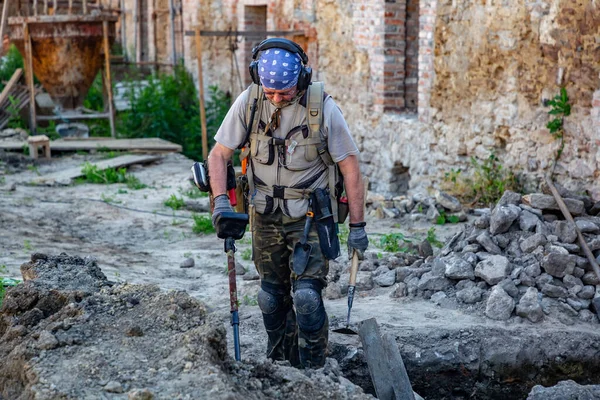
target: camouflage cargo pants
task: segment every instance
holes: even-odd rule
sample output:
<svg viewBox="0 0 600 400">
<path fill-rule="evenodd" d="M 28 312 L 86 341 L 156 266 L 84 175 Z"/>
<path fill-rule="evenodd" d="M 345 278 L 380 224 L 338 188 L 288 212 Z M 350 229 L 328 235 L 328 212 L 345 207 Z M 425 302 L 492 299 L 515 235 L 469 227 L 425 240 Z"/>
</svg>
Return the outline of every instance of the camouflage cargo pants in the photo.
<svg viewBox="0 0 600 400">
<path fill-rule="evenodd" d="M 323 308 L 320 309 L 326 322 L 316 331 L 307 332 L 298 327 L 296 313 L 304 311 L 294 308 L 290 293 L 300 280 L 304 280 L 303 285 L 308 282 L 319 287 L 318 292 L 325 287 L 329 266 L 328 261 L 323 257 L 314 224 L 311 228 L 307 243 L 312 247 L 306 270 L 299 276 L 294 273 L 292 255 L 294 246 L 303 236 L 305 217 L 293 219 L 286 216 L 278 209 L 275 213 L 268 215 L 255 214 L 253 230 L 253 248 L 254 262 L 261 279 L 262 289 L 278 290 L 284 303 L 282 312 L 278 313 L 275 322 L 272 314 L 268 320 L 263 312 L 263 318 L 268 336 L 267 357 L 276 360 L 289 360 L 292 365 L 301 367 L 312 368 L 324 366 L 328 337 L 328 320 Z"/>
</svg>

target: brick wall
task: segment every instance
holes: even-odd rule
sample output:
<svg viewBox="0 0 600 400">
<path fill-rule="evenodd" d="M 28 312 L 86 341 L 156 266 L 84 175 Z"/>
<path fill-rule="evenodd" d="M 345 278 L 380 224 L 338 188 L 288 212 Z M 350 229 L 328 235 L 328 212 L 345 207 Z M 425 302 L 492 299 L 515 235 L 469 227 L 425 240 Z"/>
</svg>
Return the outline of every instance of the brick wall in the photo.
<svg viewBox="0 0 600 400">
<path fill-rule="evenodd" d="M 406 34 L 405 67 L 406 65 L 404 88 L 405 86 L 405 106 L 407 111 L 416 112 L 418 103 L 418 78 L 419 66 L 418 62 L 419 48 L 419 0 L 407 0 L 406 9 Z"/>
<path fill-rule="evenodd" d="M 375 91 L 376 99 L 375 104 L 380 104 L 381 100 L 383 101 L 383 111 L 400 112 L 405 110 L 405 69 L 406 33 L 405 29 L 406 15 L 406 0 L 390 1 L 386 1 L 384 5 L 384 16 L 383 21 L 384 25 L 383 46 L 384 59 L 383 62 L 383 82 L 375 86 Z"/>
<path fill-rule="evenodd" d="M 257 1 L 245 1 L 243 8 L 243 14 L 238 29 L 241 31 L 267 31 L 267 16 L 268 6 L 266 1 L 261 3 Z M 247 66 L 251 60 L 252 54 L 252 48 L 258 44 L 261 40 L 266 39 L 266 36 L 259 38 L 252 37 L 243 39 L 240 48 L 238 63 L 240 61 L 240 71 L 245 87 L 251 83 L 251 79 L 247 71 Z"/>
<path fill-rule="evenodd" d="M 371 75 L 371 90 L 375 112 L 396 112 L 417 111 L 419 74 L 420 65 L 419 57 L 421 42 L 419 31 L 421 21 L 420 8 L 420 0 L 375 0 L 354 3 L 353 18 L 355 22 L 354 41 L 358 48 L 367 51 L 369 55 Z"/>
<path fill-rule="evenodd" d="M 429 122 L 431 117 L 430 106 L 430 102 L 432 86 L 434 79 L 434 36 L 434 32 L 437 4 L 437 0 L 421 0 L 419 11 L 419 24 L 420 28 L 419 33 L 418 60 L 419 69 L 418 74 L 418 110 L 419 120 L 423 122 Z"/>
</svg>

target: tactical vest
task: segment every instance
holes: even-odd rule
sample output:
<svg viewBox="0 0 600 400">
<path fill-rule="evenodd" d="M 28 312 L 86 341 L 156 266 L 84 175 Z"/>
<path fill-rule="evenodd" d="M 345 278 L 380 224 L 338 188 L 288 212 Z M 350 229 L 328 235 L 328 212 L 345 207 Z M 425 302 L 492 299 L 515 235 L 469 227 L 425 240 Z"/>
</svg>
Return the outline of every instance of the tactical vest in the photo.
<svg viewBox="0 0 600 400">
<path fill-rule="evenodd" d="M 249 157 L 248 167 L 249 197 L 257 212 L 261 214 L 269 214 L 280 208 L 288 217 L 297 218 L 305 215 L 309 206 L 309 197 L 313 190 L 319 188 L 329 188 L 334 220 L 338 222 L 337 213 L 336 185 L 339 181 L 339 172 L 327 149 L 327 139 L 321 131 L 323 116 L 323 105 L 328 96 L 324 91 L 322 82 L 312 82 L 304 96 L 293 104 L 281 110 L 287 114 L 281 118 L 292 119 L 291 129 L 286 132 L 280 131 L 277 138 L 269 127 L 272 125 L 270 120 L 276 108 L 265 97 L 261 86 L 252 83 L 249 92 L 246 113 L 246 126 L 250 124 L 252 108 L 256 107 L 250 133 L 240 158 Z"/>
</svg>

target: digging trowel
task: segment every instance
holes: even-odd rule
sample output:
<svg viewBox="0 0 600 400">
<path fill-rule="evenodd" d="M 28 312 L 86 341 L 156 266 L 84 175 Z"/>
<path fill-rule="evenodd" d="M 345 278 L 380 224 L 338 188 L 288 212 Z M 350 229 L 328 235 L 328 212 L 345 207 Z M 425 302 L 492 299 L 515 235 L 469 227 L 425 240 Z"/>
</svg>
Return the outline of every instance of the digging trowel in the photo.
<svg viewBox="0 0 600 400">
<path fill-rule="evenodd" d="M 352 257 L 352 262 L 350 272 L 350 276 L 348 290 L 348 310 L 346 327 L 342 328 L 334 329 L 333 331 L 338 333 L 356 335 L 359 333 L 349 328 L 351 311 L 353 303 L 354 296 L 356 283 L 356 279 L 358 268 L 359 261 L 358 257 L 358 253 L 354 249 Z"/>
</svg>

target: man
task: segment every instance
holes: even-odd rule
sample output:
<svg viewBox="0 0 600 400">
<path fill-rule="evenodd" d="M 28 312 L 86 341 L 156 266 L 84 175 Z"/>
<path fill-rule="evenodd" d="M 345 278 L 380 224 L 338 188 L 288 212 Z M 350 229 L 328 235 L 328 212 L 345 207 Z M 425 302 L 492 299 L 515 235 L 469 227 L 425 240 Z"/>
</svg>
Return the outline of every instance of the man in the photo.
<svg viewBox="0 0 600 400">
<path fill-rule="evenodd" d="M 328 335 L 328 320 L 320 293 L 327 283 L 328 263 L 326 257 L 329 238 L 319 241 L 317 230 L 318 221 L 306 224 L 310 230 L 306 239 L 303 234 L 307 218 L 316 207 L 311 196 L 319 190 L 329 188 L 331 169 L 319 155 L 321 142 L 343 176 L 350 215 L 349 253 L 356 251 L 361 259 L 368 245 L 363 212 L 364 190 L 358 162 L 358 149 L 351 137 L 348 127 L 339 109 L 331 97 L 323 95 L 322 122 L 314 140 L 308 129 L 307 94 L 312 70 L 306 66 L 307 58 L 300 46 L 288 40 L 276 38 L 264 41 L 254 49 L 250 72 L 257 89 L 262 89 L 263 95 L 254 104 L 258 106 L 250 114 L 248 104 L 252 103 L 251 93 L 259 93 L 251 86 L 236 99 L 215 136 L 216 144 L 209 154 L 208 165 L 211 189 L 214 200 L 213 224 L 222 212 L 233 211 L 226 191 L 226 166 L 236 148 L 249 143 L 249 162 L 250 200 L 253 224 L 253 258 L 261 279 L 261 288 L 258 299 L 268 337 L 267 356 L 275 360 L 289 360 L 292 365 L 307 368 L 316 368 L 324 366 Z M 305 268 L 298 272 L 292 256 L 295 246 L 301 239 L 305 239 L 310 252 Z"/>
</svg>

